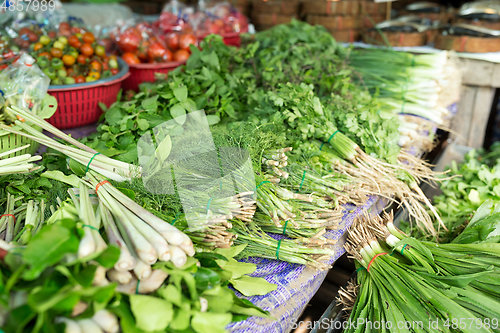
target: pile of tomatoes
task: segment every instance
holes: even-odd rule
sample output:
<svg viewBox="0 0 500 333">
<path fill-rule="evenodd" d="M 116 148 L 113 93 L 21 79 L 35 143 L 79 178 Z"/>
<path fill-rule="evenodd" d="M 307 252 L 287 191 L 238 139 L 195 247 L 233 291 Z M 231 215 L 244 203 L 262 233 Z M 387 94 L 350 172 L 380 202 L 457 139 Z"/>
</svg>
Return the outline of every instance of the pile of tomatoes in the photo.
<svg viewBox="0 0 500 333">
<path fill-rule="evenodd" d="M 95 81 L 102 78 L 106 78 L 116 74 L 119 72 L 116 56 L 107 56 L 104 46 L 98 44 L 93 33 L 80 30 L 75 30 L 80 32 L 73 33 L 64 23 L 60 23 L 64 28 L 59 27 L 59 38 L 55 32 L 40 36 L 39 40 L 31 46 L 31 54 L 37 61 L 38 65 L 51 80 L 51 84 L 57 85 L 64 84 L 71 84 Z"/>
<path fill-rule="evenodd" d="M 167 36 L 166 43 L 156 35 L 148 24 L 144 23 L 140 23 L 132 27 L 127 28 L 117 36 L 117 45 L 121 53 L 123 60 L 129 64 L 152 63 L 164 63 L 174 61 L 184 61 L 188 59 L 190 55 L 189 47 L 191 44 L 196 45 L 196 39 L 193 34 L 187 33 L 177 33 Z"/>
</svg>

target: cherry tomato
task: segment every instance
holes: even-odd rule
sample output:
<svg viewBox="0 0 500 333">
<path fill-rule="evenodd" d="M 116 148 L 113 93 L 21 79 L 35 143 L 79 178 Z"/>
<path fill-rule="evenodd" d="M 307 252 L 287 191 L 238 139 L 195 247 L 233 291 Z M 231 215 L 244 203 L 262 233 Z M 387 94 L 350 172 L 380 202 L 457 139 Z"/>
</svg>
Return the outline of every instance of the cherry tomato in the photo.
<svg viewBox="0 0 500 333">
<path fill-rule="evenodd" d="M 95 50 L 95 54 L 100 57 L 101 57 L 105 56 L 106 52 L 104 47 L 101 45 L 97 45 L 99 46 L 96 46 Z"/>
<path fill-rule="evenodd" d="M 126 31 L 119 36 L 117 41 L 118 43 L 118 47 L 124 52 L 132 52 L 136 51 L 142 38 L 142 36 L 134 30 L 130 29 L 127 29 Z"/>
<path fill-rule="evenodd" d="M 115 75 L 119 73 L 119 70 L 114 68 L 113 68 L 109 71 L 111 71 L 112 75 Z"/>
<path fill-rule="evenodd" d="M 130 52 L 127 52 L 122 55 L 123 60 L 129 64 L 138 64 L 140 63 L 140 59 L 135 54 Z"/>
<path fill-rule="evenodd" d="M 77 62 L 80 64 L 86 64 L 88 60 L 88 57 L 84 56 L 86 55 L 80 54 L 77 58 Z"/>
<path fill-rule="evenodd" d="M 34 45 L 34 51 L 37 51 L 41 49 L 42 47 L 43 49 L 43 44 L 41 43 L 37 43 L 35 44 Z"/>
<path fill-rule="evenodd" d="M 91 82 L 99 79 L 100 77 L 100 73 L 98 72 L 91 71 L 87 77 L 86 78 L 86 82 Z"/>
<path fill-rule="evenodd" d="M 190 54 L 188 51 L 181 49 L 177 51 L 176 51 L 173 56 L 174 61 L 185 61 L 189 58 Z"/>
<path fill-rule="evenodd" d="M 50 50 L 51 55 L 56 58 L 61 58 L 63 54 L 62 50 L 58 48 L 54 47 Z"/>
<path fill-rule="evenodd" d="M 140 43 L 138 48 L 136 54 L 142 61 L 147 61 L 148 59 L 148 55 L 149 41 L 142 40 Z"/>
<path fill-rule="evenodd" d="M 68 38 L 68 44 L 73 47 L 78 48 L 79 48 L 83 45 L 82 44 L 78 38 L 74 35 L 73 35 Z"/>
<path fill-rule="evenodd" d="M 173 51 L 176 51 L 179 47 L 179 34 L 176 32 L 172 32 L 166 35 L 166 43 L 169 49 Z"/>
<path fill-rule="evenodd" d="M 110 55 L 109 58 L 112 59 L 117 60 L 117 56 L 115 55 Z"/>
<path fill-rule="evenodd" d="M 94 54 L 94 50 L 90 44 L 86 43 L 81 46 L 80 51 L 83 55 L 90 56 L 92 56 Z"/>
<path fill-rule="evenodd" d="M 64 55 L 62 58 L 62 60 L 65 66 L 69 67 L 73 65 L 76 61 L 75 57 L 71 55 Z"/>
<path fill-rule="evenodd" d="M 19 35 L 26 35 L 31 32 L 32 32 L 31 29 L 30 29 L 26 27 L 22 28 L 19 31 Z"/>
<path fill-rule="evenodd" d="M 48 45 L 51 41 L 50 37 L 46 35 L 42 35 L 40 38 L 39 42 L 44 45 Z"/>
<path fill-rule="evenodd" d="M 83 29 L 79 27 L 73 26 L 75 27 L 71 27 L 70 31 L 72 31 L 70 32 L 74 34 L 78 33 L 82 33 L 83 31 Z"/>
<path fill-rule="evenodd" d="M 92 61 L 90 64 L 90 71 L 96 72 L 100 72 L 102 69 L 102 65 L 97 61 Z"/>
<path fill-rule="evenodd" d="M 69 24 L 70 23 L 65 22 L 61 22 L 59 26 L 59 35 L 61 36 L 65 36 L 67 37 L 71 35 L 71 28 Z"/>
<path fill-rule="evenodd" d="M 164 47 L 158 42 L 153 42 L 150 46 L 148 50 L 148 54 L 149 60 L 158 62 L 162 62 L 171 61 L 172 59 L 172 52 L 168 50 Z"/>
<path fill-rule="evenodd" d="M 90 32 L 87 32 L 83 34 L 82 38 L 84 43 L 92 44 L 95 40 L 94 34 Z"/>
<path fill-rule="evenodd" d="M 37 34 L 33 32 L 29 32 L 28 35 L 27 35 L 30 42 L 36 42 L 40 39 L 39 38 Z"/>
<path fill-rule="evenodd" d="M 53 59 L 52 58 L 52 55 L 48 52 L 43 52 L 39 54 L 39 57 L 43 56 L 47 58 L 49 60 Z"/>
<path fill-rule="evenodd" d="M 102 70 L 104 71 L 109 70 L 109 64 L 107 62 L 103 62 L 102 65 Z"/>
<path fill-rule="evenodd" d="M 72 67 L 68 68 L 67 67 L 67 72 L 68 76 L 72 76 L 74 73 L 74 68 Z M 64 57 L 63 58 L 64 60 Z"/>
<path fill-rule="evenodd" d="M 190 34 L 184 34 L 180 36 L 179 41 L 179 48 L 185 50 L 189 50 L 189 46 L 192 45 L 196 45 L 196 38 L 194 35 Z"/>
<path fill-rule="evenodd" d="M 57 35 L 55 31 L 51 31 L 49 32 L 48 33 L 48 37 L 52 39 L 56 38 Z"/>
<path fill-rule="evenodd" d="M 78 83 L 84 83 L 85 81 L 85 77 L 83 76 L 76 76 L 75 78 L 75 82 Z"/>
</svg>

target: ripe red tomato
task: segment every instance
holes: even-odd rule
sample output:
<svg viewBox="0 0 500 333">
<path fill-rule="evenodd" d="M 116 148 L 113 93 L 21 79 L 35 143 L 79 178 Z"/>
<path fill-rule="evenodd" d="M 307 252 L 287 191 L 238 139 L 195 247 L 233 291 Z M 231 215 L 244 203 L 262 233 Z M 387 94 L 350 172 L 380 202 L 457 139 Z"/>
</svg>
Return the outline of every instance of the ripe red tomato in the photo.
<svg viewBox="0 0 500 333">
<path fill-rule="evenodd" d="M 81 46 L 80 51 L 83 55 L 88 56 L 92 56 L 94 54 L 94 50 L 90 44 L 86 43 Z"/>
<path fill-rule="evenodd" d="M 149 46 L 148 50 L 148 54 L 149 60 L 157 62 L 160 62 L 171 61 L 172 56 L 171 55 L 171 51 L 169 55 L 169 53 L 167 49 L 158 42 L 154 42 Z M 169 58 L 170 55 L 170 59 Z"/>
<path fill-rule="evenodd" d="M 86 64 L 88 60 L 88 59 L 85 55 L 81 54 L 77 57 L 77 62 L 80 64 Z"/>
<path fill-rule="evenodd" d="M 79 40 L 77 36 L 73 35 L 68 38 L 68 44 L 71 46 L 79 49 L 82 45 L 81 41 Z"/>
<path fill-rule="evenodd" d="M 95 40 L 95 38 L 94 34 L 90 32 L 85 32 L 87 33 L 84 33 L 82 38 L 84 43 L 92 44 Z"/>
<path fill-rule="evenodd" d="M 118 37 L 118 47 L 124 52 L 135 52 L 139 46 L 139 44 L 142 39 L 141 33 L 134 29 L 127 29 L 125 32 Z"/>
<path fill-rule="evenodd" d="M 19 30 L 19 34 L 20 36 L 24 35 L 28 35 L 31 31 L 32 33 L 31 29 L 27 28 L 28 27 L 24 27 Z"/>
<path fill-rule="evenodd" d="M 192 45 L 196 45 L 196 38 L 194 35 L 190 34 L 184 34 L 180 36 L 179 41 L 179 48 L 183 50 L 189 50 L 189 46 Z"/>
<path fill-rule="evenodd" d="M 185 61 L 189 58 L 190 54 L 188 51 L 182 49 L 175 52 L 173 57 L 174 61 Z"/>
<path fill-rule="evenodd" d="M 51 39 L 55 39 L 57 35 L 55 31 L 50 31 L 49 30 L 48 35 Z"/>
<path fill-rule="evenodd" d="M 52 59 L 52 55 L 48 52 L 43 52 L 38 55 L 39 57 L 43 56 L 48 57 L 46 58 L 50 60 Z"/>
<path fill-rule="evenodd" d="M 107 62 L 103 62 L 102 65 L 102 70 L 104 71 L 109 70 L 109 64 Z"/>
<path fill-rule="evenodd" d="M 110 70 L 113 76 L 114 75 L 115 75 L 119 73 L 119 70 L 117 69 L 112 69 Z"/>
<path fill-rule="evenodd" d="M 29 32 L 27 35 L 30 42 L 37 42 L 39 38 L 37 34 L 33 32 Z"/>
<path fill-rule="evenodd" d="M 137 50 L 136 54 L 139 58 L 140 59 L 145 62 L 146 61 L 148 60 L 148 50 L 150 45 L 149 41 L 143 40 L 141 42 L 140 40 L 139 46 Z"/>
<path fill-rule="evenodd" d="M 172 32 L 166 35 L 166 42 L 167 46 L 170 50 L 175 51 L 179 48 L 179 34 L 176 32 Z"/>
<path fill-rule="evenodd" d="M 85 81 L 85 77 L 80 75 L 81 76 L 76 76 L 75 79 L 75 83 L 84 83 Z"/>
<path fill-rule="evenodd" d="M 123 54 L 122 57 L 125 62 L 129 64 L 138 64 L 140 63 L 140 59 L 135 54 L 130 52 L 127 52 Z"/>
<path fill-rule="evenodd" d="M 69 37 L 71 34 L 71 28 L 69 24 L 70 23 L 65 22 L 61 22 L 59 26 L 59 35 L 62 36 Z"/>
</svg>

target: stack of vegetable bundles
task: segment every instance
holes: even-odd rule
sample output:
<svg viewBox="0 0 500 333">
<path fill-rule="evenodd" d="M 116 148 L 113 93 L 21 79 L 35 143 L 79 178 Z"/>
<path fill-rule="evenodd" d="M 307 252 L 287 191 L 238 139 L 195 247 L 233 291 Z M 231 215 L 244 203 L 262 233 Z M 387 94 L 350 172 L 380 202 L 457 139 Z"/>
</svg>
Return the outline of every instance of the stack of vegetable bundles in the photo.
<svg viewBox="0 0 500 333">
<path fill-rule="evenodd" d="M 139 93 L 131 94 L 107 108 L 95 134 L 78 141 L 63 133 L 26 109 L 14 106 L 7 109 L 17 117 L 16 127 L 2 126 L 5 132 L 32 140 L 48 147 L 41 164 L 45 168 L 26 175 L 7 175 L 0 182 L 8 185 L 2 195 L 6 209 L 0 221 L 9 235 L 0 245 L 4 259 L 1 268 L 3 322 L 6 332 L 57 332 L 71 329 L 75 332 L 114 332 L 121 328 L 122 332 L 224 332 L 228 323 L 252 316 L 268 317 L 267 313 L 235 295 L 228 284 L 246 296 L 266 294 L 277 287 L 261 278 L 249 277 L 257 266 L 235 260 L 248 257 L 277 259 L 322 270 L 330 268 L 324 261 L 334 254 L 327 232 L 340 226 L 347 205 L 362 206 L 373 196 L 380 196 L 405 206 L 423 231 L 435 236 L 434 221 L 442 221 L 417 184 L 423 180 L 433 181 L 437 178 L 427 165 L 399 147 L 398 118 L 381 115 L 380 102 L 352 80 L 353 72 L 345 61 L 346 51 L 322 28 L 295 21 L 258 34 L 241 48 L 227 47 L 219 37 L 211 36 L 201 44 L 201 49 L 193 47 L 187 63 L 153 83 L 143 84 Z M 252 177 L 240 177 L 243 168 L 231 166 L 237 194 L 223 195 L 223 182 L 208 191 L 189 191 L 190 202 L 202 203 L 187 213 L 177 183 L 174 193 L 150 193 L 142 180 L 151 178 L 150 169 L 140 162 L 139 142 L 143 136 L 156 131 L 157 148 L 149 154 L 148 166 L 164 162 L 175 155 L 172 145 L 182 137 L 188 118 L 203 109 L 204 123 L 209 125 L 215 151 L 222 162 L 227 147 L 245 151 Z M 224 168 L 208 172 L 204 158 L 194 162 L 174 165 L 192 182 L 195 178 L 214 180 L 220 178 Z M 200 132 L 184 144 L 195 151 L 208 144 Z M 54 139 L 34 129 L 35 124 L 58 138 Z M 163 123 L 173 124 L 166 133 L 160 131 Z M 190 228 L 194 217 L 200 222 L 200 228 Z"/>
</svg>

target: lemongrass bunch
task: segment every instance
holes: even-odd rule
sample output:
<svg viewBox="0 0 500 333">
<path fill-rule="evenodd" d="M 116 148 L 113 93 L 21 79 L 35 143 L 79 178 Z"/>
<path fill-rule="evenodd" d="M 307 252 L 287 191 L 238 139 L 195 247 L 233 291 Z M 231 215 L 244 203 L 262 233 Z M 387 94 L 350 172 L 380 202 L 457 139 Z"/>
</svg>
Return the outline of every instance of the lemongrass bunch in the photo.
<svg viewBox="0 0 500 333">
<path fill-rule="evenodd" d="M 105 156 L 75 140 L 39 117 L 22 108 L 15 106 L 10 106 L 9 110 L 22 118 L 39 126 L 63 140 L 74 146 L 74 147 L 62 144 L 38 131 L 24 122 L 16 121 L 16 125 L 20 127 L 22 131 L 17 130 L 8 126 L 2 125 L 2 129 L 8 132 L 28 138 L 60 152 L 106 177 L 114 180 L 121 181 L 140 176 L 140 168 Z"/>
<path fill-rule="evenodd" d="M 5 157 L 30 147 L 30 144 L 18 147 L 2 153 L 0 153 L 0 175 L 4 175 L 20 173 L 26 173 L 34 171 L 41 168 L 32 163 L 41 160 L 41 156 L 32 156 L 29 154 L 23 154 L 19 156 Z"/>
</svg>

